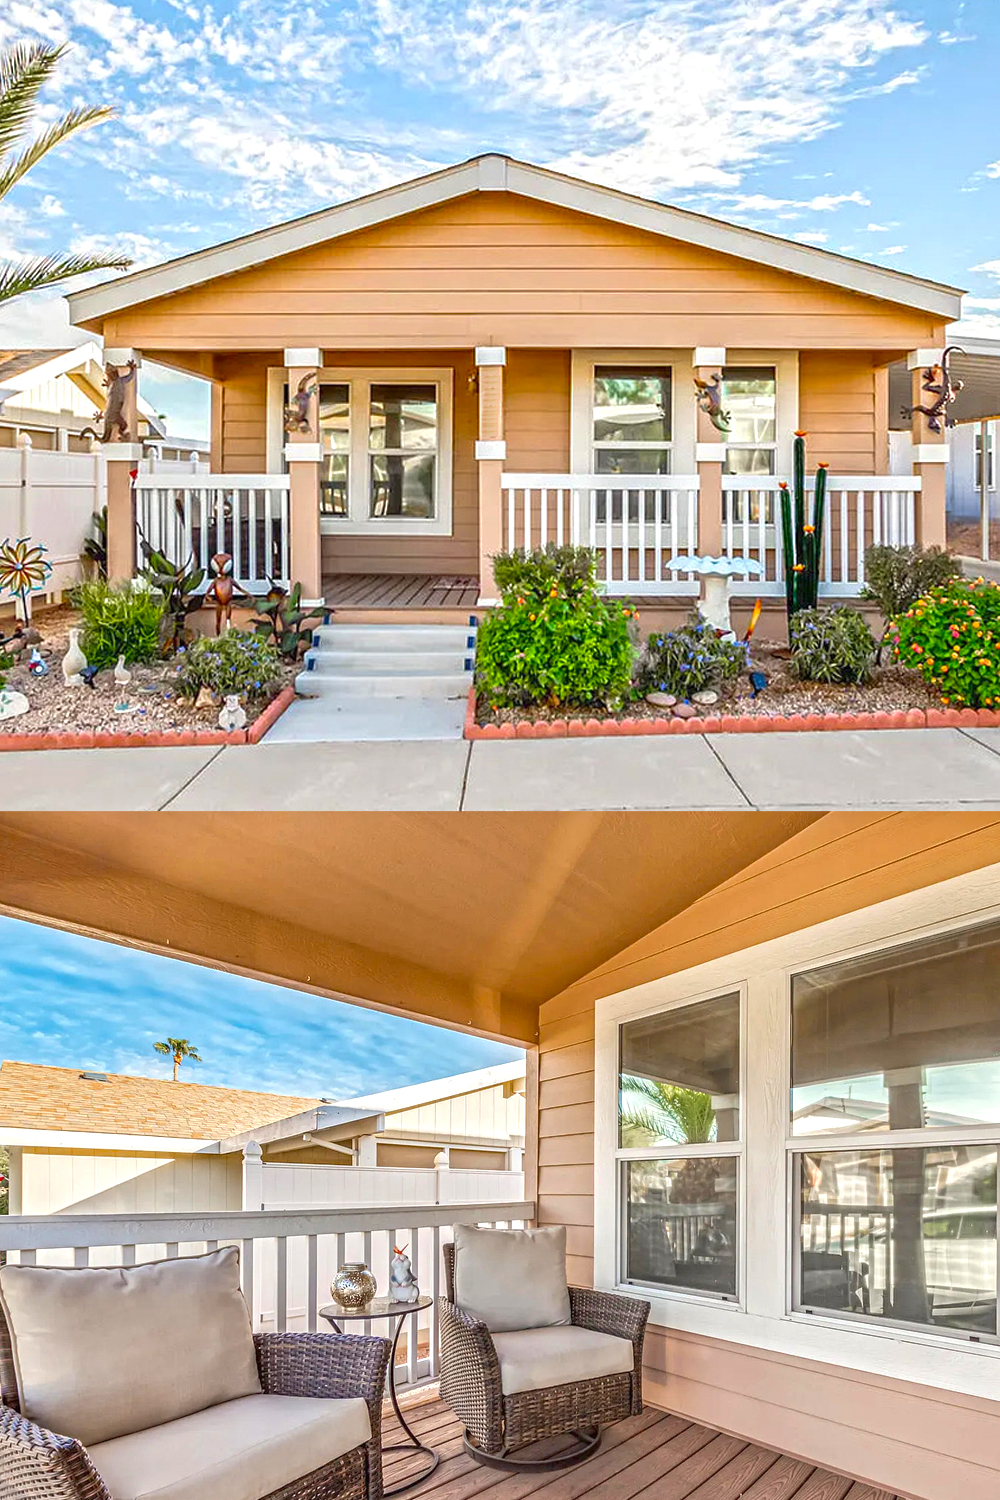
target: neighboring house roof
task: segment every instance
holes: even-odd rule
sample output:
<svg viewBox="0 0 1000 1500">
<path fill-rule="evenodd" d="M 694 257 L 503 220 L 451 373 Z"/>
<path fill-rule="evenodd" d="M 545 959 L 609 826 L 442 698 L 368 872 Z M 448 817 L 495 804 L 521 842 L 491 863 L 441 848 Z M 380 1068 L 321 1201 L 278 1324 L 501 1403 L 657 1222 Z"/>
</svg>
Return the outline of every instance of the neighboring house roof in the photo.
<svg viewBox="0 0 1000 1500">
<path fill-rule="evenodd" d="M 497 154 L 487 154 L 390 188 L 223 243 L 70 295 L 68 299 L 72 323 L 82 324 L 162 296 L 168 295 L 476 192 L 507 192 L 681 241 L 952 320 L 960 316 L 962 292 L 956 288 L 681 209 L 597 185 Z"/>
<path fill-rule="evenodd" d="M 105 401 L 103 353 L 99 345 L 93 340 L 71 348 L 51 349 L 0 350 L 0 386 L 6 400 L 16 395 L 21 396 L 48 381 L 64 375 L 99 409 Z M 165 425 L 150 403 L 140 395 L 138 399 L 138 410 L 149 426 L 150 436 L 166 439 Z"/>
<path fill-rule="evenodd" d="M 5 1061 L 0 1066 L 0 1141 L 5 1127 L 24 1129 L 217 1141 L 253 1127 L 315 1108 L 321 1102 L 313 1098 L 253 1092 L 156 1078 L 106 1074 L 106 1083 L 84 1078 L 82 1070 L 50 1067 Z"/>
<path fill-rule="evenodd" d="M 474 1092 L 525 1077 L 526 1069 L 524 1061 L 515 1062 L 467 1072 L 418 1084 L 338 1101 L 341 1105 L 376 1109 L 384 1114 L 417 1107 Z"/>
</svg>

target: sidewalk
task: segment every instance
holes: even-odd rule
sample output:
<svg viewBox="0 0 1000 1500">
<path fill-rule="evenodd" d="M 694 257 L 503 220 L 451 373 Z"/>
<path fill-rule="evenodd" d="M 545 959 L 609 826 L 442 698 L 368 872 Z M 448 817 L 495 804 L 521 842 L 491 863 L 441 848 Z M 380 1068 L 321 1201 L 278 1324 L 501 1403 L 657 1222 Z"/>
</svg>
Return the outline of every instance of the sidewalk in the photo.
<svg viewBox="0 0 1000 1500">
<path fill-rule="evenodd" d="M 260 744 L 242 747 L 5 752 L 0 755 L 0 807 L 4 810 L 166 810 L 175 811 L 714 809 L 1000 808 L 1000 729 L 938 729 L 566 740 Z"/>
</svg>

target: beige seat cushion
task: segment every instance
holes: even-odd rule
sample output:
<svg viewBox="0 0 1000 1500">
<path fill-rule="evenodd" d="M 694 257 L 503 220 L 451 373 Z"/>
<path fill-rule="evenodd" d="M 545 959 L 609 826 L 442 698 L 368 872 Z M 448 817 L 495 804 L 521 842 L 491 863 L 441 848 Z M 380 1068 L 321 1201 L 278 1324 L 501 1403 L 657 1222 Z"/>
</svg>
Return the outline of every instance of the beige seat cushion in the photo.
<svg viewBox="0 0 1000 1500">
<path fill-rule="evenodd" d="M 502 1392 L 506 1395 L 552 1387 L 567 1383 L 621 1373 L 631 1373 L 634 1367 L 634 1348 L 629 1340 L 575 1326 L 561 1326 L 508 1332 L 494 1335 L 493 1341 L 499 1356 Z"/>
<path fill-rule="evenodd" d="M 259 1500 L 371 1439 L 369 1410 L 362 1399 L 334 1400 L 259 1394 L 217 1405 L 169 1423 L 89 1447 L 90 1457 L 114 1500 Z"/>
<path fill-rule="evenodd" d="M 129 1268 L 70 1269 L 8 1265 L 0 1268 L 0 1302 L 10 1331 L 21 1412 L 33 1422 L 91 1445 L 169 1422 L 204 1408 L 261 1392 L 248 1311 L 240 1290 L 238 1252 L 232 1246 L 202 1256 L 157 1262 Z"/>
<path fill-rule="evenodd" d="M 455 1302 L 461 1309 L 484 1322 L 493 1333 L 570 1324 L 571 1313 L 566 1274 L 566 1234 L 564 1225 L 524 1230 L 481 1229 L 457 1224 L 454 1231 L 455 1259 Z"/>
</svg>

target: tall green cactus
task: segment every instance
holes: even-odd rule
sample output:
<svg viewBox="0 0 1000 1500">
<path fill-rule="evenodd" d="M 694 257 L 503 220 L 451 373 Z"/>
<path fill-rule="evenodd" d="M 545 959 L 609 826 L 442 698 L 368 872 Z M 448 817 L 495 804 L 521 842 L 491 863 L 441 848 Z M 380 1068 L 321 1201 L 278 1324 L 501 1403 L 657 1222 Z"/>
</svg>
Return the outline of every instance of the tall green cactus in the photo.
<svg viewBox="0 0 1000 1500">
<path fill-rule="evenodd" d="M 789 617 L 800 610 L 817 607 L 825 509 L 828 464 L 818 464 L 814 489 L 811 522 L 806 519 L 809 511 L 806 487 L 805 433 L 796 433 L 794 441 L 792 490 L 786 482 L 781 483 L 779 493 L 787 612 Z"/>
</svg>

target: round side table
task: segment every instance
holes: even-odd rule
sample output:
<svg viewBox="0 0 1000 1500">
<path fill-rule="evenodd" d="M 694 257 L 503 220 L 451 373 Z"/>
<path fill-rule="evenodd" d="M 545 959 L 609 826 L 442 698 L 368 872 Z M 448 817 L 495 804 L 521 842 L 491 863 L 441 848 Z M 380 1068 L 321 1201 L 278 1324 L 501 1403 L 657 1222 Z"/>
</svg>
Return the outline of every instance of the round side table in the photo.
<svg viewBox="0 0 1000 1500">
<path fill-rule="evenodd" d="M 329 1323 L 337 1332 L 343 1332 L 341 1324 L 353 1320 L 378 1320 L 395 1321 L 389 1360 L 387 1385 L 390 1399 L 396 1418 L 409 1441 L 383 1446 L 382 1453 L 414 1450 L 428 1455 L 430 1462 L 420 1474 L 384 1489 L 384 1496 L 392 1496 L 415 1487 L 432 1474 L 439 1464 L 439 1453 L 421 1442 L 405 1421 L 398 1402 L 395 1384 L 395 1357 L 404 1320 L 433 1305 L 433 1297 L 421 1295 L 416 1302 L 400 1303 L 387 1298 L 374 1298 L 362 1308 L 347 1308 L 335 1303 L 319 1309 L 319 1316 Z M 416 1322 L 409 1335 L 416 1339 Z"/>
</svg>

